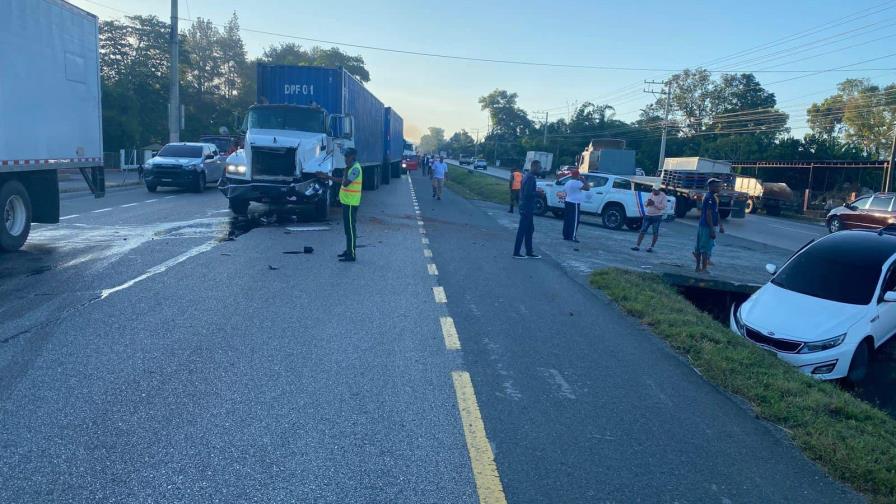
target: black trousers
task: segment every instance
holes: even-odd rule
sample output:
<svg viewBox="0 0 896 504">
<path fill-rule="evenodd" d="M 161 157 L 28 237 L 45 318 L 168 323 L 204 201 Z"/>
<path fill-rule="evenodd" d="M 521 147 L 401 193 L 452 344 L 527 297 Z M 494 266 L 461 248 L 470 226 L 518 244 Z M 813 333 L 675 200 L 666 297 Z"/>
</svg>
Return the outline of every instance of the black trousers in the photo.
<svg viewBox="0 0 896 504">
<path fill-rule="evenodd" d="M 342 204 L 343 213 L 343 217 L 344 230 L 346 238 L 346 248 L 345 250 L 347 257 L 354 258 L 356 257 L 356 250 L 357 228 L 356 224 L 358 207 L 357 205 L 348 205 Z"/>
<path fill-rule="evenodd" d="M 570 240 L 577 239 L 577 229 L 579 225 L 580 211 L 580 203 L 575 203 L 565 202 L 564 213 L 563 238 L 566 240 Z"/>
<path fill-rule="evenodd" d="M 519 255 L 523 242 L 525 242 L 526 254 L 529 255 L 533 254 L 532 238 L 534 231 L 534 214 L 520 212 L 520 218 L 519 225 L 516 237 L 514 249 L 514 255 Z"/>
</svg>

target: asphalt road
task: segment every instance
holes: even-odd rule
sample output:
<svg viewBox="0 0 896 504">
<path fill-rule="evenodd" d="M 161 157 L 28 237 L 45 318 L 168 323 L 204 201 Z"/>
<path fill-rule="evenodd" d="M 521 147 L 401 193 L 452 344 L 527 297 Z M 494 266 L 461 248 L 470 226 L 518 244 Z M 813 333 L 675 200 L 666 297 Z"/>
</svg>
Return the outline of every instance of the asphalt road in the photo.
<svg viewBox="0 0 896 504">
<path fill-rule="evenodd" d="M 757 421 L 744 406 L 707 383 L 654 336 L 582 284 L 561 259 L 511 260 L 512 229 L 482 207 L 447 193 L 441 202 L 428 198 L 428 180 L 416 176 L 419 218 L 407 178 L 365 194 L 359 220 L 359 262 L 345 265 L 334 260 L 344 243 L 336 211 L 328 223 L 309 223 L 254 207 L 252 219 L 232 219 L 220 194 L 119 189 L 98 200 L 84 194 L 64 196 L 62 224 L 36 227 L 24 251 L 3 256 L 0 270 L 0 502 L 471 502 L 505 493 L 509 502 L 849 502 L 861 500 L 805 459 L 776 428 Z M 314 254 L 288 254 L 312 245 Z"/>
</svg>

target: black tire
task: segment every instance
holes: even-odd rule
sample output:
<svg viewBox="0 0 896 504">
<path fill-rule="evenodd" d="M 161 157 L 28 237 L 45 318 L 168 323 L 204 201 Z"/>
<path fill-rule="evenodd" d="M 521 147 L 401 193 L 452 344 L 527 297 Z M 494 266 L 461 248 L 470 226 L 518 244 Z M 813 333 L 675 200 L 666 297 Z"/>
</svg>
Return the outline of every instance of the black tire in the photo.
<svg viewBox="0 0 896 504">
<path fill-rule="evenodd" d="M 838 216 L 833 216 L 828 220 L 827 227 L 830 233 L 834 233 L 842 230 L 842 222 Z"/>
<path fill-rule="evenodd" d="M 147 183 L 146 186 L 148 192 L 153 193 L 157 192 L 158 187 L 159 186 L 155 184 L 151 184 Z"/>
<path fill-rule="evenodd" d="M 228 199 L 228 205 L 229 209 L 236 215 L 241 216 L 246 216 L 248 213 L 248 209 L 251 203 L 249 200 L 237 199 Z"/>
<path fill-rule="evenodd" d="M 15 180 L 11 180 L 0 186 L 0 251 L 14 251 L 20 249 L 24 244 L 29 234 L 32 220 L 32 208 L 29 194 L 23 185 Z"/>
<path fill-rule="evenodd" d="M 729 218 L 731 212 L 730 208 L 726 210 L 719 210 L 719 215 L 720 219 L 724 220 Z"/>
<path fill-rule="evenodd" d="M 677 197 L 676 200 L 675 210 L 674 212 L 676 218 L 683 218 L 690 211 L 691 207 L 690 201 L 684 198 Z"/>
<path fill-rule="evenodd" d="M 197 193 L 201 193 L 205 190 L 207 183 L 206 176 L 204 172 L 200 172 L 194 184 L 193 191 Z"/>
<path fill-rule="evenodd" d="M 769 206 L 771 207 L 766 207 L 765 210 L 766 214 L 770 216 L 779 216 L 781 213 L 781 208 L 778 206 Z"/>
<path fill-rule="evenodd" d="M 745 207 L 745 212 L 750 214 L 754 214 L 758 212 L 758 206 L 752 198 L 747 200 Z"/>
<path fill-rule="evenodd" d="M 391 164 L 383 164 L 380 168 L 381 172 L 380 173 L 380 180 L 381 184 L 390 185 L 391 183 Z"/>
<path fill-rule="evenodd" d="M 628 219 L 625 224 L 628 229 L 633 231 L 640 230 L 642 226 L 642 219 Z"/>
<path fill-rule="evenodd" d="M 548 209 L 546 200 L 542 197 L 538 197 L 535 201 L 534 215 L 539 216 L 543 216 L 547 213 Z"/>
<path fill-rule="evenodd" d="M 391 173 L 392 178 L 400 178 L 403 173 L 404 170 L 401 169 L 400 164 L 401 163 L 393 163 Z"/>
<path fill-rule="evenodd" d="M 625 225 L 626 219 L 625 211 L 623 206 L 617 203 L 612 203 L 605 206 L 601 214 L 603 225 L 609 229 L 620 230 Z"/>
<path fill-rule="evenodd" d="M 857 347 L 852 357 L 847 375 L 844 379 L 849 383 L 854 385 L 858 384 L 864 380 L 870 366 L 873 349 L 870 340 L 864 339 Z"/>
</svg>

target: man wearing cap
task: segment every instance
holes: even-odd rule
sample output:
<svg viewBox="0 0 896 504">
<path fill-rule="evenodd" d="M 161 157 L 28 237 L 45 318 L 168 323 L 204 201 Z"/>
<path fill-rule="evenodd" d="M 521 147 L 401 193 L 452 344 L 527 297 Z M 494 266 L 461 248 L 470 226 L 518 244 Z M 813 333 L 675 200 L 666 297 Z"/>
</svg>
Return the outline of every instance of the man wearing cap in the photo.
<svg viewBox="0 0 896 504">
<path fill-rule="evenodd" d="M 724 233 L 724 228 L 721 222 L 718 210 L 718 200 L 717 195 L 721 189 L 722 185 L 721 180 L 716 178 L 712 178 L 707 181 L 708 192 L 704 195 L 701 209 L 696 246 L 693 254 L 696 261 L 696 272 L 707 272 L 716 236 L 715 226 L 718 226 L 720 233 Z"/>
<path fill-rule="evenodd" d="M 564 185 L 565 200 L 564 207 L 564 222 L 562 235 L 564 240 L 571 241 L 578 243 L 577 234 L 577 229 L 579 225 L 580 215 L 580 206 L 584 198 L 584 191 L 590 190 L 590 185 L 586 182 L 577 169 L 570 171 L 570 176 Z"/>
<path fill-rule="evenodd" d="M 346 249 L 338 256 L 340 262 L 352 262 L 356 261 L 357 219 L 357 213 L 361 198 L 363 179 L 362 166 L 356 161 L 357 153 L 356 148 L 348 148 L 344 151 L 345 165 L 345 172 L 342 178 L 330 178 L 340 184 L 339 199 L 343 209 L 343 221 L 346 240 Z"/>
<path fill-rule="evenodd" d="M 653 233 L 651 245 L 645 251 L 652 252 L 657 243 L 659 232 L 659 228 L 663 218 L 663 214 L 667 204 L 667 198 L 660 185 L 656 184 L 645 202 L 645 214 L 636 244 L 631 250 L 638 251 L 640 246 L 648 230 L 652 227 Z"/>
</svg>

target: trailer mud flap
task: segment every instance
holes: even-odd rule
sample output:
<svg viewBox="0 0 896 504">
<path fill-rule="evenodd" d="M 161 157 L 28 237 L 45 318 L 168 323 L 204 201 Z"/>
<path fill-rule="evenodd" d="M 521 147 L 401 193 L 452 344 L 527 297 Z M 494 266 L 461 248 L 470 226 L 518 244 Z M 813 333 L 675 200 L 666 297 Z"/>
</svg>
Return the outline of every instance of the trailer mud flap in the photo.
<svg viewBox="0 0 896 504">
<path fill-rule="evenodd" d="M 101 198 L 105 196 L 105 186 L 104 167 L 100 166 L 101 167 L 93 167 L 89 168 L 81 167 L 79 169 L 89 188 L 96 198 Z"/>
</svg>

